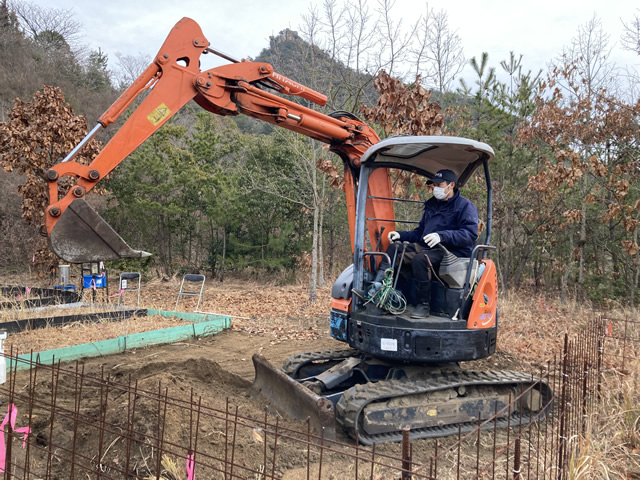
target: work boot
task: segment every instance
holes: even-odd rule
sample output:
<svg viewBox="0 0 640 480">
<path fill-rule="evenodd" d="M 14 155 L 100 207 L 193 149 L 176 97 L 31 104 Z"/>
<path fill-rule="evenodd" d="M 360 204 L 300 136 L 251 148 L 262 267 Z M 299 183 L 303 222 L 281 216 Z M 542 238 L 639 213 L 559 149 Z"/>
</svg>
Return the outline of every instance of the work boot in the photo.
<svg viewBox="0 0 640 480">
<path fill-rule="evenodd" d="M 416 307 L 414 311 L 410 316 L 410 318 L 415 319 L 423 319 L 428 317 L 430 313 L 430 307 L 429 303 L 421 303 L 416 306 Z"/>
<path fill-rule="evenodd" d="M 430 298 L 431 294 L 430 281 L 421 281 L 417 282 L 416 299 L 417 304 L 415 310 L 410 316 L 410 318 L 415 319 L 420 319 L 427 318 L 430 313 Z"/>
</svg>

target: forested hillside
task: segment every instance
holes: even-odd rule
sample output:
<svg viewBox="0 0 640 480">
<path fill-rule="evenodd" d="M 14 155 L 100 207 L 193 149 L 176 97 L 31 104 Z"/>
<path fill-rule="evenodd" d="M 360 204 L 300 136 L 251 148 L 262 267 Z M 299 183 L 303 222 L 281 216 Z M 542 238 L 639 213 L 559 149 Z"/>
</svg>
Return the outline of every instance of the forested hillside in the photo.
<svg viewBox="0 0 640 480">
<path fill-rule="evenodd" d="M 271 62 L 279 73 L 327 95 L 330 102 L 321 111 L 348 110 L 368 120 L 382 137 L 397 132 L 421 105 L 400 104 L 404 97 L 389 92 L 381 97 L 373 82 L 383 70 L 416 92 L 418 85 L 434 92 L 432 98 L 444 107 L 444 134 L 463 136 L 489 143 L 497 154 L 492 166 L 494 255 L 502 288 L 527 288 L 601 302 L 636 303 L 640 280 L 638 234 L 640 215 L 638 65 L 614 65 L 607 56 L 614 41 L 640 54 L 640 23 L 631 11 L 623 39 L 609 39 L 596 17 L 586 25 L 576 25 L 575 41 L 550 60 L 548 72 L 532 72 L 517 51 L 508 59 L 491 58 L 490 52 L 466 59 L 445 12 L 427 11 L 402 33 L 390 10 L 367 17 L 356 15 L 347 3 L 327 2 L 324 11 L 302 18 L 299 31 L 286 29 L 272 38 L 257 60 Z M 131 246 L 152 252 L 155 256 L 135 268 L 162 275 L 199 269 L 222 280 L 228 275 L 248 275 L 282 281 L 311 277 L 311 299 L 316 285 L 333 280 L 350 261 L 350 245 L 343 194 L 333 181 L 342 164 L 315 141 L 243 117 L 225 118 L 213 116 L 191 103 L 125 160 L 90 201 Z M 22 271 L 54 260 L 43 255 L 44 241 L 37 234 L 46 184 L 36 185 L 48 167 L 60 161 L 118 95 L 147 65 L 139 56 L 120 57 L 119 71 L 110 71 L 103 51 L 84 51 L 77 42 L 73 12 L 38 8 L 26 2 L 1 0 L 0 9 L 0 155 L 4 171 L 0 173 L 0 233 L 5 253 L 0 263 L 4 271 Z M 377 121 L 370 109 L 380 100 L 382 110 L 408 112 L 393 125 Z M 471 180 L 463 193 L 483 207 L 483 181 Z M 41 187 L 40 196 L 22 201 L 20 186 L 26 182 L 31 193 Z M 476 77 L 461 82 L 461 67 L 470 62 Z M 62 116 L 78 128 L 61 132 Z M 107 142 L 116 124 L 97 138 Z M 426 200 L 428 191 L 411 192 Z M 88 119 L 81 129 L 78 114 Z"/>
</svg>

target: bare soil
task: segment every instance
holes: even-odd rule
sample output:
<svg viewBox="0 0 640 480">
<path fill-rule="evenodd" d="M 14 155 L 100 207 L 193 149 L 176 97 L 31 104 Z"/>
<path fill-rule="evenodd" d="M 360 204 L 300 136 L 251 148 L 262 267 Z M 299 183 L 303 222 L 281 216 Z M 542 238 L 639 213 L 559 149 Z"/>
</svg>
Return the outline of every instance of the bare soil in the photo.
<svg viewBox="0 0 640 480">
<path fill-rule="evenodd" d="M 159 385 L 169 388 L 168 397 L 195 397 L 211 408 L 224 410 L 228 404 L 238 408 L 243 416 L 259 419 L 264 416 L 265 409 L 277 416 L 277 406 L 271 406 L 263 399 L 250 396 L 249 390 L 255 374 L 251 358 L 255 352 L 263 355 L 277 367 L 290 355 L 298 352 L 346 347 L 330 337 L 328 328 L 329 288 L 318 291 L 319 300 L 309 307 L 306 286 L 283 287 L 264 285 L 224 285 L 208 284 L 204 303 L 199 310 L 232 315 L 233 328 L 213 336 L 168 345 L 132 350 L 123 354 L 87 359 L 80 363 L 86 374 L 96 376 L 107 374 L 125 384 L 135 382 L 140 390 L 157 391 Z M 283 442 L 279 445 L 279 472 L 286 478 L 306 478 L 306 457 L 299 444 Z M 70 335 L 52 334 L 53 327 L 42 330 L 18 334 L 9 339 L 8 344 L 20 345 L 23 353 L 31 342 L 40 351 L 68 344 Z M 142 303 L 149 307 L 172 310 L 175 306 L 176 281 L 167 283 L 159 282 L 146 286 Z M 168 441 L 183 444 L 189 441 L 188 421 L 184 412 L 170 411 L 167 418 Z M 510 369 L 531 368 L 509 353 L 500 351 L 489 359 L 474 363 L 473 368 Z M 224 441 L 219 427 L 202 425 L 201 433 L 206 442 L 199 444 L 198 449 L 221 450 Z M 73 411 L 77 401 L 77 386 L 70 383 L 59 387 L 56 401 L 58 406 Z M 252 458 L 251 449 L 261 452 L 260 442 L 256 440 L 256 431 L 246 430 L 239 431 L 239 443 L 246 458 Z M 98 340 L 99 325 L 77 325 L 73 338 L 74 343 L 84 343 Z M 352 468 L 350 461 L 337 459 L 325 465 L 326 478 L 342 478 L 341 471 Z M 154 406 L 141 404 L 137 409 L 136 418 L 148 415 L 150 420 L 135 426 L 143 431 L 158 422 Z M 33 433 L 39 438 L 48 438 L 47 422 L 35 420 Z M 432 451 L 424 440 L 424 448 L 415 447 L 415 461 L 429 457 Z M 400 457 L 398 445 L 379 446 L 378 453 Z M 72 441 L 72 427 L 60 433 L 57 442 Z M 306 430 L 305 423 L 287 421 L 288 427 L 302 431 Z M 96 439 L 83 438 L 84 447 L 94 452 Z M 38 388 L 51 389 L 50 381 L 42 379 Z M 196 304 L 183 303 L 180 310 L 191 311 Z M 164 319 L 153 317 L 160 328 L 165 328 Z M 144 453 L 140 452 L 138 460 L 141 466 L 146 462 Z M 106 337 L 123 334 L 116 328 L 116 332 L 105 332 Z M 345 435 L 339 434 L 338 440 L 351 442 Z M 82 396 L 97 396 L 96 392 L 86 391 Z M 254 468 L 259 468 L 258 452 Z M 117 401 L 126 402 L 126 394 Z"/>
</svg>

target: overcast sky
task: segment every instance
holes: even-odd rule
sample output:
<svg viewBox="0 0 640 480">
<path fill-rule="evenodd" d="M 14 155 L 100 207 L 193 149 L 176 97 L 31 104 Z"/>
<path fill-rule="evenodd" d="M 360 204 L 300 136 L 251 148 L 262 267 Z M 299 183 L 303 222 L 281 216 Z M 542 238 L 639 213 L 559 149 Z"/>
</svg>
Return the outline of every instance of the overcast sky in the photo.
<svg viewBox="0 0 640 480">
<path fill-rule="evenodd" d="M 116 52 L 126 55 L 146 54 L 151 58 L 156 54 L 172 26 L 183 16 L 191 17 L 198 22 L 212 46 L 236 58 L 256 57 L 267 46 L 269 37 L 286 28 L 299 29 L 303 14 L 308 13 L 311 5 L 321 6 L 323 1 L 313 0 L 288 1 L 248 0 L 235 1 L 223 0 L 156 0 L 149 2 L 134 0 L 30 0 L 38 5 L 73 10 L 77 21 L 83 25 L 86 43 L 91 50 L 100 47 L 109 57 L 110 63 L 115 66 Z M 527 70 L 537 70 L 562 51 L 563 46 L 568 46 L 578 30 L 596 14 L 600 18 L 614 48 L 613 57 L 619 66 L 632 65 L 637 68 L 640 64 L 640 55 L 622 51 L 620 39 L 623 30 L 622 21 L 628 22 L 636 15 L 640 15 L 640 3 L 636 0 L 539 0 L 534 2 L 513 0 L 429 0 L 429 7 L 437 11 L 444 10 L 448 13 L 450 29 L 456 30 L 462 41 L 465 57 L 470 58 L 488 51 L 491 65 L 496 66 L 509 56 L 509 51 L 524 55 L 523 64 Z M 403 16 L 408 23 L 422 13 L 427 2 L 404 0 L 396 0 L 394 8 L 395 17 Z M 378 4 L 377 0 L 369 0 L 369 8 L 374 9 Z"/>
</svg>

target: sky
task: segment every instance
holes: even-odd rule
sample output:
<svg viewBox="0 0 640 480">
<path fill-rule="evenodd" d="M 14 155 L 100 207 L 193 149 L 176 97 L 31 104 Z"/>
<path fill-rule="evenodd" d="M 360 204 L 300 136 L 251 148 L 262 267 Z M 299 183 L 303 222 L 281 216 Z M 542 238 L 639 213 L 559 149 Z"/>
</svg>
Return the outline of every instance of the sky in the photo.
<svg viewBox="0 0 640 480">
<path fill-rule="evenodd" d="M 74 12 L 76 20 L 84 26 L 84 39 L 89 49 L 101 48 L 109 57 L 112 68 L 116 66 L 116 53 L 135 56 L 141 53 L 151 58 L 156 54 L 171 28 L 180 18 L 187 16 L 197 21 L 213 47 L 235 58 L 255 57 L 269 45 L 269 37 L 286 28 L 299 30 L 303 15 L 308 13 L 311 6 L 322 7 L 322 0 L 293 0 L 277 2 L 261 0 L 246 0 L 235 2 L 227 0 L 158 0 L 151 2 L 132 0 L 26 0 L 44 7 L 68 9 Z M 498 66 L 500 61 L 508 58 L 510 51 L 522 56 L 525 69 L 536 72 L 562 51 L 577 34 L 578 28 L 597 15 L 600 19 L 613 47 L 612 58 L 619 66 L 640 66 L 640 55 L 622 50 L 620 40 L 623 30 L 622 20 L 629 23 L 635 15 L 640 15 L 640 3 L 634 0 L 539 0 L 534 2 L 523 0 L 430 0 L 428 4 L 430 9 L 447 11 L 450 28 L 460 36 L 465 56 L 469 58 L 488 52 L 491 66 Z M 422 13 L 427 2 L 413 0 L 395 0 L 394 16 L 403 18 L 406 26 Z M 378 0 L 364 0 L 371 10 L 377 8 Z M 215 66 L 203 64 L 203 69 Z"/>
</svg>

